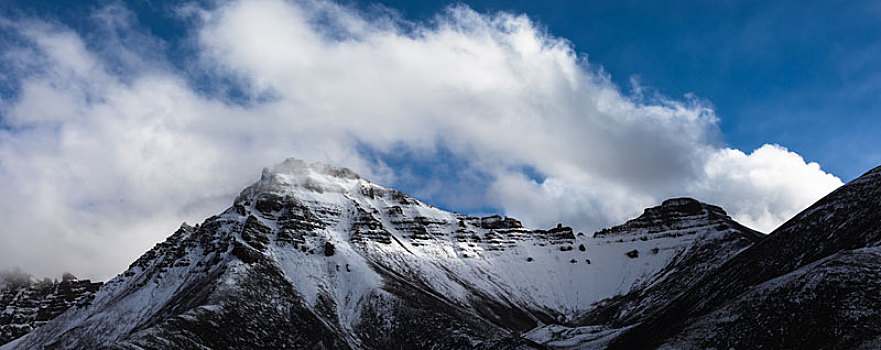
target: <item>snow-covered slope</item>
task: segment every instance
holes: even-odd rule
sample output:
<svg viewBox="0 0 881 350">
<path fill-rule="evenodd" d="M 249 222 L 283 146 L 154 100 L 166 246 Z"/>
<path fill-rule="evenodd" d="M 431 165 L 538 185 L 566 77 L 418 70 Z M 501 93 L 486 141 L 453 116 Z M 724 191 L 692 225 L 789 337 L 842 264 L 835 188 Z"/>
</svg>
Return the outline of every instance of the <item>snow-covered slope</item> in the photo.
<svg viewBox="0 0 881 350">
<path fill-rule="evenodd" d="M 684 290 L 691 286 L 737 253 L 762 239 L 764 235 L 736 223 L 719 207 L 702 203 L 690 198 L 678 198 L 665 201 L 658 207 L 646 209 L 643 215 L 622 225 L 598 232 L 596 236 L 616 240 L 647 240 L 660 237 L 680 237 L 689 242 L 669 260 L 665 266 L 643 282 L 636 284 L 627 292 L 601 301 L 588 311 L 567 325 L 551 325 L 531 331 L 527 337 L 553 348 L 580 349 L 593 349 L 604 348 L 613 337 L 670 302 Z"/>
<path fill-rule="evenodd" d="M 669 200 L 624 225 L 587 236 L 563 226 L 542 230 L 526 229 L 515 219 L 496 216 L 477 218 L 444 211 L 418 201 L 402 193 L 370 183 L 349 170 L 290 159 L 263 173 L 259 182 L 245 189 L 228 210 L 193 227 L 186 224 L 101 288 L 90 306 L 71 310 L 8 348 L 195 348 L 202 347 L 245 348 L 262 347 L 283 348 L 534 348 L 548 339 L 519 335 L 549 325 L 572 324 L 602 300 L 640 288 L 662 284 L 684 264 L 678 262 L 709 242 L 755 234 L 730 220 L 719 208 L 688 199 Z M 718 257 L 724 257 L 752 242 L 748 239 L 737 244 L 719 246 Z M 697 262 L 714 265 L 719 260 L 700 258 Z"/>
<path fill-rule="evenodd" d="M 648 209 L 644 215 L 621 226 L 607 231 L 611 232 L 635 226 L 651 227 L 661 232 L 666 235 L 677 232 L 671 225 L 690 225 L 696 232 L 693 242 L 671 259 L 666 266 L 644 283 L 634 286 L 628 293 L 605 300 L 579 319 L 579 323 L 602 324 L 617 328 L 623 327 L 638 322 L 647 314 L 669 301 L 683 290 L 694 284 L 708 273 L 739 252 L 762 239 L 764 235 L 741 225 L 733 220 L 719 207 L 703 204 L 691 199 L 672 199 L 664 202 L 661 207 Z M 665 220 L 672 223 L 666 225 Z"/>
</svg>

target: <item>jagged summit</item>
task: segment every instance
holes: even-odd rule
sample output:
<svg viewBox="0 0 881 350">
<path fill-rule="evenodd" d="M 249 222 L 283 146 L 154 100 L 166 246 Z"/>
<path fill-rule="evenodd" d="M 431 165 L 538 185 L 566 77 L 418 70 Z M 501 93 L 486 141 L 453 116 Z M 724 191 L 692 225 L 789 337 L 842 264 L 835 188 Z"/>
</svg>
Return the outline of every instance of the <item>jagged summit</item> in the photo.
<svg viewBox="0 0 881 350">
<path fill-rule="evenodd" d="M 264 168 L 263 172 L 264 176 L 278 175 L 293 176 L 306 176 L 314 174 L 327 176 L 342 179 L 356 180 L 361 178 L 358 174 L 348 168 L 342 167 L 336 167 L 320 162 L 309 163 L 300 159 L 292 158 L 288 158 L 271 168 Z"/>
<path fill-rule="evenodd" d="M 245 190 L 242 194 L 257 192 L 288 192 L 300 189 L 318 193 L 330 192 L 335 193 L 346 193 L 357 189 L 361 186 L 370 185 L 369 181 L 362 179 L 358 174 L 347 168 L 334 167 L 323 163 L 310 163 L 294 158 L 289 158 L 271 168 L 264 168 L 259 181 Z"/>
<path fill-rule="evenodd" d="M 323 163 L 310 163 L 294 158 L 289 158 L 271 168 L 264 168 L 259 180 L 242 191 L 235 201 L 235 207 L 248 206 L 254 203 L 265 207 L 267 200 L 276 202 L 285 201 L 298 203 L 313 208 L 322 206 L 343 207 L 354 201 L 362 208 L 366 207 L 403 205 L 420 207 L 439 213 L 443 211 L 430 205 L 421 202 L 399 191 L 372 183 L 348 168 L 336 167 Z M 256 208 L 263 213 L 263 208 Z"/>
</svg>

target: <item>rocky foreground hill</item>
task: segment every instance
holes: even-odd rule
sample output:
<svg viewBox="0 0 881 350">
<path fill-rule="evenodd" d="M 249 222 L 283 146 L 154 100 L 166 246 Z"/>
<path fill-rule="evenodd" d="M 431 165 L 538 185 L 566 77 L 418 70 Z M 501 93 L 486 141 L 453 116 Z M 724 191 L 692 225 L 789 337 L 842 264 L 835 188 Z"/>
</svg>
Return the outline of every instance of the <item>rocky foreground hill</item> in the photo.
<svg viewBox="0 0 881 350">
<path fill-rule="evenodd" d="M 611 343 L 611 348 L 622 349 L 657 347 L 670 348 L 766 348 L 881 349 L 881 166 L 831 193 L 784 224 L 758 243 L 731 258 L 629 329 Z"/>
<path fill-rule="evenodd" d="M 494 216 L 479 218 L 449 212 L 427 205 L 398 191 L 375 185 L 346 169 L 289 160 L 263 173 L 258 182 L 245 189 L 227 210 L 194 226 L 185 225 L 99 289 L 90 303 L 69 310 L 32 333 L 6 345 L 3 349 L 153 348 L 458 349 L 731 348 L 873 347 L 879 344 L 879 227 L 881 223 L 881 170 L 876 169 L 833 193 L 767 236 L 740 225 L 718 207 L 687 198 L 670 199 L 622 225 L 591 234 L 578 233 L 563 225 L 541 229 L 524 228 L 517 219 Z"/>
</svg>

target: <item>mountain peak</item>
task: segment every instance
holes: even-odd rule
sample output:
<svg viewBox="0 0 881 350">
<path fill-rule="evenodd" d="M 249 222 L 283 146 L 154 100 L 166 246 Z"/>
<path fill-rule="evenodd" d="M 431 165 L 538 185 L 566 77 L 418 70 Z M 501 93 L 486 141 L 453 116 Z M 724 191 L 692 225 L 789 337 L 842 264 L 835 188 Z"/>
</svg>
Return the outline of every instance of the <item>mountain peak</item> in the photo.
<svg viewBox="0 0 881 350">
<path fill-rule="evenodd" d="M 363 185 L 373 185 L 363 179 L 356 173 L 348 168 L 336 167 L 323 163 L 310 163 L 296 158 L 289 158 L 271 168 L 264 168 L 260 180 L 243 191 L 239 198 L 245 198 L 261 193 L 267 193 L 286 194 L 294 192 L 305 193 L 349 193 L 360 190 Z"/>
<path fill-rule="evenodd" d="M 701 202 L 693 198 L 687 197 L 681 197 L 677 198 L 671 198 L 663 201 L 661 205 L 663 207 L 686 207 L 701 206 Z"/>
<path fill-rule="evenodd" d="M 661 218 L 672 219 L 676 219 L 695 216 L 704 217 L 713 220 L 724 219 L 728 219 L 728 215 L 721 207 L 714 205 L 705 203 L 689 197 L 679 197 L 665 200 L 658 206 L 645 209 L 641 216 L 630 221 L 642 221 Z"/>
<path fill-rule="evenodd" d="M 282 162 L 274 166 L 271 170 L 268 168 L 264 168 L 263 173 L 263 177 L 276 175 L 289 176 L 299 176 L 320 175 L 342 179 L 353 180 L 361 179 L 359 175 L 350 169 L 342 167 L 336 167 L 323 163 L 317 162 L 311 163 L 295 158 L 287 158 Z"/>
<path fill-rule="evenodd" d="M 661 206 L 652 208 L 647 208 L 644 212 L 643 216 L 655 213 L 667 216 L 700 215 L 705 215 L 710 218 L 717 219 L 728 218 L 728 214 L 721 207 L 714 205 L 705 203 L 689 197 L 680 197 L 668 199 L 662 202 Z"/>
<path fill-rule="evenodd" d="M 674 230 L 688 230 L 702 226 L 740 226 L 731 219 L 721 207 L 701 202 L 695 199 L 687 197 L 666 199 L 658 206 L 645 209 L 642 215 L 621 225 L 605 229 L 596 233 L 596 237 L 604 237 L 635 234 L 639 235 L 650 234 L 654 232 Z"/>
</svg>

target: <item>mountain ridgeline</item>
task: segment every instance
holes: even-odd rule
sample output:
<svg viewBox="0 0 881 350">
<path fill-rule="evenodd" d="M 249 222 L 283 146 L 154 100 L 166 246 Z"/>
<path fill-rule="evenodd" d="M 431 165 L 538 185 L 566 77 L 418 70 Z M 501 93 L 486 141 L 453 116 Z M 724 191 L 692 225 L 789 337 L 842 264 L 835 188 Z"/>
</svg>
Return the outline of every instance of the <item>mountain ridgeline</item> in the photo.
<svg viewBox="0 0 881 350">
<path fill-rule="evenodd" d="M 349 170 L 290 159 L 263 173 L 259 181 L 242 191 L 227 210 L 194 226 L 185 224 L 82 302 L 26 335 L 7 344 L 2 349 L 250 349 L 254 348 L 327 349 L 462 349 L 817 348 L 880 348 L 881 335 L 881 170 L 876 169 L 842 187 L 766 236 L 733 221 L 721 208 L 689 198 L 670 199 L 623 224 L 591 234 L 578 233 L 563 225 L 541 229 L 525 228 L 518 220 L 502 216 L 472 217 L 438 209 L 397 191 L 370 183 Z"/>
</svg>

